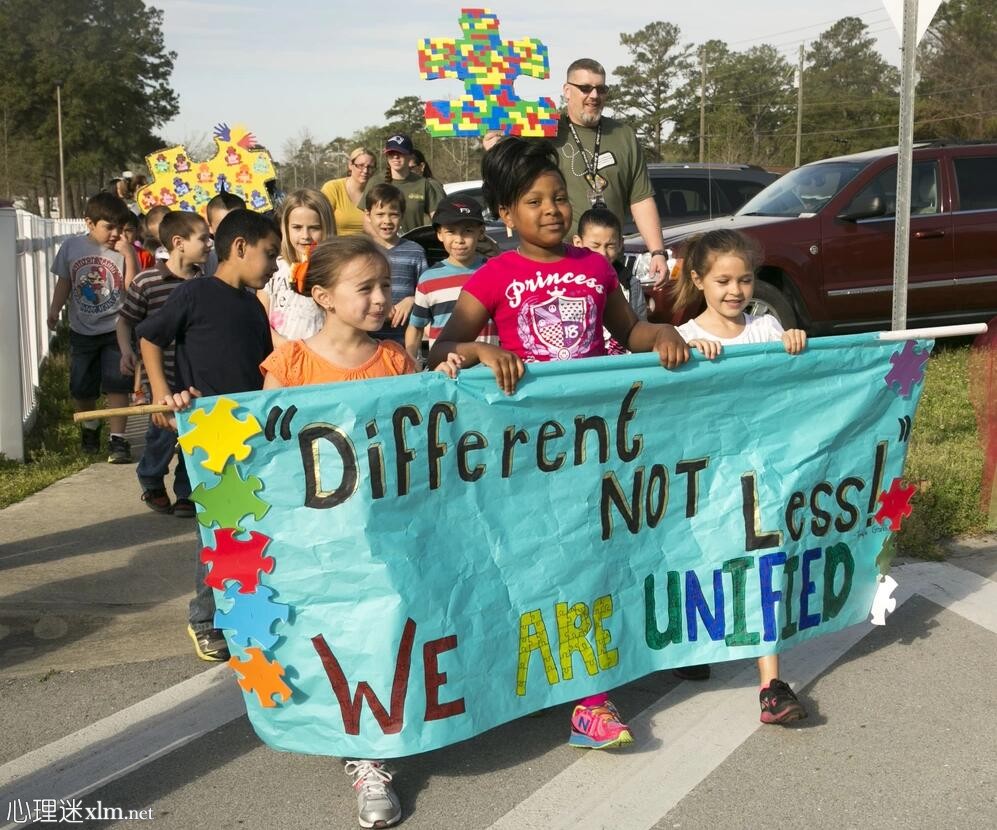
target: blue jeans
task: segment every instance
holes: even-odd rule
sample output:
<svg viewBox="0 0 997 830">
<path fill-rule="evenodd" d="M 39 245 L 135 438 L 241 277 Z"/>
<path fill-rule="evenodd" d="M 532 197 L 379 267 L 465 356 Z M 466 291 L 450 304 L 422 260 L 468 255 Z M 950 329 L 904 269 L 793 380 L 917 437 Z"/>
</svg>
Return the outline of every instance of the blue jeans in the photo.
<svg viewBox="0 0 997 830">
<path fill-rule="evenodd" d="M 188 620 L 192 628 L 196 631 L 215 628 L 214 619 L 216 608 L 213 591 L 211 587 L 205 584 L 204 579 L 208 572 L 208 566 L 199 559 L 202 548 L 198 546 L 196 554 L 195 589 L 195 595 L 189 604 L 188 615 Z"/>
<path fill-rule="evenodd" d="M 174 431 L 157 427 L 150 421 L 145 437 L 145 448 L 136 469 L 139 481 L 144 490 L 164 488 L 171 461 L 174 455 L 177 437 Z M 184 460 L 182 455 L 178 455 L 174 472 L 173 490 L 177 499 L 189 499 L 192 491 Z"/>
</svg>

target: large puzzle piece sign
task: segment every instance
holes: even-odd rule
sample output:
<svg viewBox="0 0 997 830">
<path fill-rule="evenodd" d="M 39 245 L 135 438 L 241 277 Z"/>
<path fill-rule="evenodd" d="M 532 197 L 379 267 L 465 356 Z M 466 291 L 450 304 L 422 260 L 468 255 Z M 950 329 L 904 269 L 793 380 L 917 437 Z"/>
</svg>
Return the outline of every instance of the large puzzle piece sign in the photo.
<svg viewBox="0 0 997 830">
<path fill-rule="evenodd" d="M 151 183 L 137 191 L 135 199 L 143 213 L 160 204 L 171 209 L 195 212 L 205 216 L 208 201 L 222 191 L 231 192 L 244 200 L 248 208 L 262 212 L 273 208 L 266 186 L 267 181 L 276 179 L 276 173 L 269 151 L 256 147 L 256 138 L 242 124 L 229 128 L 227 124 L 220 124 L 214 128 L 215 156 L 203 162 L 193 162 L 183 144 L 154 152 L 145 158 L 152 176 Z"/>
<path fill-rule="evenodd" d="M 548 48 L 536 38 L 503 41 L 499 33 L 499 19 L 488 9 L 462 9 L 459 24 L 463 32 L 462 38 L 425 38 L 419 43 L 418 56 L 420 75 L 427 80 L 455 78 L 464 82 L 465 94 L 450 101 L 427 101 L 425 107 L 426 130 L 435 137 L 478 136 L 492 130 L 500 130 L 508 134 L 535 137 L 556 135 L 559 116 L 554 99 L 545 97 L 535 101 L 524 101 L 515 94 L 514 82 L 521 75 L 542 79 L 549 77 Z"/>
</svg>

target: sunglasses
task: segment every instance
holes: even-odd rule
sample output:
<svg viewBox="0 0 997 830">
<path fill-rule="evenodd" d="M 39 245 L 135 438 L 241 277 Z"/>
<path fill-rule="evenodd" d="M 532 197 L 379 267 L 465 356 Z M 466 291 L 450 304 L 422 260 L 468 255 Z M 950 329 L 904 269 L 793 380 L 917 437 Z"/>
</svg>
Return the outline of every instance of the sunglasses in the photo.
<svg viewBox="0 0 997 830">
<path fill-rule="evenodd" d="M 370 171 L 376 169 L 376 166 L 372 164 L 364 165 L 359 164 L 351 162 L 352 166 L 358 169 L 366 170 Z"/>
<path fill-rule="evenodd" d="M 609 86 L 605 84 L 594 85 L 588 84 L 579 84 L 568 81 L 566 81 L 567 84 L 576 88 L 585 96 L 589 95 L 593 90 L 600 96 L 604 96 L 608 94 L 609 90 Z"/>
</svg>

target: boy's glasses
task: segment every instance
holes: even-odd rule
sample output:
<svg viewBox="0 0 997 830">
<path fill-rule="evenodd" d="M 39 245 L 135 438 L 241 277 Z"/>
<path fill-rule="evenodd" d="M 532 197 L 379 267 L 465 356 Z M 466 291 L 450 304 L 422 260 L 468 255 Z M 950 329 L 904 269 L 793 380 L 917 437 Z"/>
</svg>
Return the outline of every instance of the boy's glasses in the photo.
<svg viewBox="0 0 997 830">
<path fill-rule="evenodd" d="M 594 90 L 600 97 L 608 94 L 609 90 L 609 86 L 605 84 L 594 85 L 588 84 L 579 84 L 568 81 L 566 81 L 567 84 L 576 88 L 585 96 L 589 95 Z"/>
</svg>

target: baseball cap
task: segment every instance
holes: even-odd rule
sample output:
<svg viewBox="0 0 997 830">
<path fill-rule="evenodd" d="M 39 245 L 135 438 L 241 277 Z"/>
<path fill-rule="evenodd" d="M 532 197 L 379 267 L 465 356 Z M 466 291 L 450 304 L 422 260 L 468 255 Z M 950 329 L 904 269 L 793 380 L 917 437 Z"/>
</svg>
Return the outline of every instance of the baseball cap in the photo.
<svg viewBox="0 0 997 830">
<path fill-rule="evenodd" d="M 482 208 L 474 199 L 467 196 L 460 195 L 456 196 L 448 196 L 440 202 L 432 218 L 433 226 L 455 224 L 462 221 L 471 221 L 485 224 L 482 214 Z"/>
<path fill-rule="evenodd" d="M 412 154 L 414 149 L 412 141 L 407 135 L 401 134 L 395 134 L 386 139 L 383 153 L 393 152 L 397 152 L 408 155 Z"/>
</svg>

